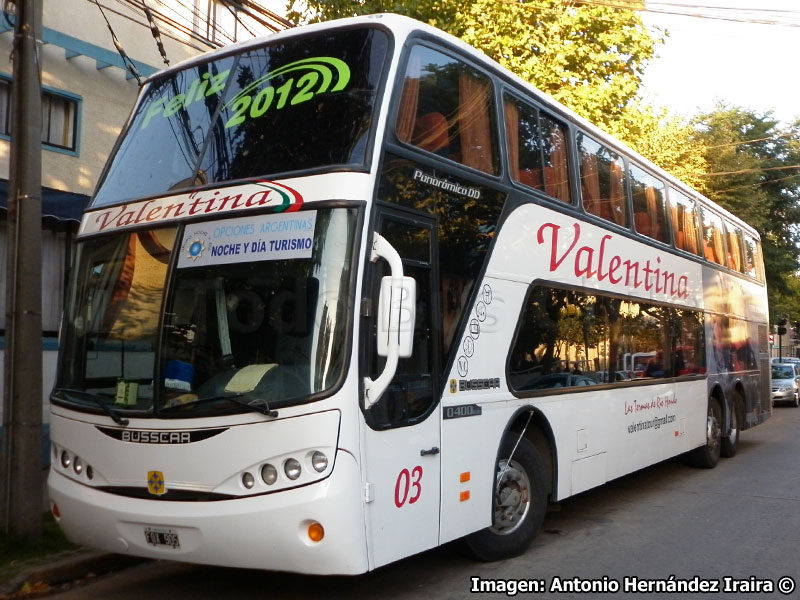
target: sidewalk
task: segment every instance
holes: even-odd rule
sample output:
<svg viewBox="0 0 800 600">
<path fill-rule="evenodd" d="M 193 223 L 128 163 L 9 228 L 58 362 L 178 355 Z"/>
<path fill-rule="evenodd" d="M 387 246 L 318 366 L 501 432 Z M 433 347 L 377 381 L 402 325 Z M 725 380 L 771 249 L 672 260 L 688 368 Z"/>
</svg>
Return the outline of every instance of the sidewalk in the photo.
<svg viewBox="0 0 800 600">
<path fill-rule="evenodd" d="M 60 586 L 121 570 L 140 563 L 148 559 L 126 555 L 106 553 L 84 549 L 79 549 L 31 561 L 31 566 L 23 568 L 21 572 L 10 580 L 0 583 L 0 600 L 5 600 L 32 595 L 39 595 L 59 591 Z"/>
</svg>

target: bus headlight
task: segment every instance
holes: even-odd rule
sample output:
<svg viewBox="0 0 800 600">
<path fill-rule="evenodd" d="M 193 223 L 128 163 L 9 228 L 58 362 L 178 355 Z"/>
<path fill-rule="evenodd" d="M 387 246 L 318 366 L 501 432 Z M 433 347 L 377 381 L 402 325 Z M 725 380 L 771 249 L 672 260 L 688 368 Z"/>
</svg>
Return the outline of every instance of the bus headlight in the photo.
<svg viewBox="0 0 800 600">
<path fill-rule="evenodd" d="M 284 471 L 287 477 L 291 480 L 295 480 L 299 478 L 301 474 L 302 470 L 299 461 L 293 458 L 290 458 L 285 461 L 284 466 Z"/>
<path fill-rule="evenodd" d="M 68 469 L 71 464 L 71 458 L 69 454 L 66 450 L 62 450 L 61 455 L 60 461 L 62 466 L 64 469 Z"/>
<path fill-rule="evenodd" d="M 75 457 L 73 465 L 74 472 L 78 475 L 79 475 L 83 472 L 84 468 L 84 466 L 83 462 L 79 457 Z"/>
<path fill-rule="evenodd" d="M 273 485 L 277 480 L 278 474 L 277 470 L 273 465 L 268 463 L 263 466 L 261 470 L 261 476 L 263 481 L 268 485 Z"/>
<path fill-rule="evenodd" d="M 319 473 L 324 472 L 328 465 L 328 458 L 323 452 L 319 451 L 315 451 L 311 458 L 312 467 Z"/>
<path fill-rule="evenodd" d="M 252 489 L 255 483 L 255 479 L 253 475 L 249 472 L 245 472 L 242 476 L 242 482 L 243 486 L 247 489 Z"/>
</svg>

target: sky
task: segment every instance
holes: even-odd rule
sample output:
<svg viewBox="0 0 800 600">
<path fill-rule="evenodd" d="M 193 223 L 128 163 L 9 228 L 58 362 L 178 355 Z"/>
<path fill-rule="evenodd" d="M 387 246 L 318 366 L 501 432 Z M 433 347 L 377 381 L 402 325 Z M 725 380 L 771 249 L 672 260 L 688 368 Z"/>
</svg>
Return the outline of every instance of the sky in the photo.
<svg viewBox="0 0 800 600">
<path fill-rule="evenodd" d="M 703 14 L 705 18 L 648 12 L 642 13 L 647 26 L 658 26 L 671 31 L 666 43 L 657 48 L 658 58 L 654 59 L 645 70 L 642 92 L 646 100 L 653 105 L 667 108 L 672 113 L 688 117 L 712 109 L 717 98 L 730 105 L 754 110 L 758 113 L 772 111 L 775 118 L 787 123 L 800 117 L 800 0 L 647 0 L 646 5 L 650 11 L 662 11 Z M 707 18 L 713 14 L 743 21 L 777 21 L 794 25 L 762 24 Z"/>
</svg>

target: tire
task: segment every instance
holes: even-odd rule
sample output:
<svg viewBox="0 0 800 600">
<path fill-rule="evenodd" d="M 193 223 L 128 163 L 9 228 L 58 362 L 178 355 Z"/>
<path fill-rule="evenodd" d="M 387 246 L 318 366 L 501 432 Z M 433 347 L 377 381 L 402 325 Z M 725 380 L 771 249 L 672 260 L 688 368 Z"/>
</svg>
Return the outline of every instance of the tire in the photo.
<svg viewBox="0 0 800 600">
<path fill-rule="evenodd" d="M 739 439 L 741 431 L 740 415 L 742 414 L 744 405 L 744 398 L 739 390 L 734 392 L 733 403 L 731 413 L 731 428 L 727 437 L 723 437 L 721 441 L 721 456 L 727 458 L 735 457 L 738 447 Z"/>
<path fill-rule="evenodd" d="M 714 397 L 710 397 L 708 404 L 707 427 L 707 440 L 706 444 L 694 450 L 689 453 L 689 461 L 692 466 L 709 469 L 715 467 L 719 461 L 721 453 L 721 436 L 722 410 L 719 400 Z"/>
<path fill-rule="evenodd" d="M 796 393 L 795 395 L 794 402 L 794 407 L 800 407 L 800 393 Z"/>
<path fill-rule="evenodd" d="M 541 528 L 547 507 L 546 471 L 542 460 L 534 445 L 526 437 L 518 438 L 518 434 L 512 433 L 501 445 L 497 466 L 496 491 L 493 495 L 493 525 L 469 535 L 464 540 L 467 551 L 474 557 L 483 561 L 495 561 L 520 555 L 529 547 Z M 520 440 L 515 451 L 514 446 Z"/>
</svg>

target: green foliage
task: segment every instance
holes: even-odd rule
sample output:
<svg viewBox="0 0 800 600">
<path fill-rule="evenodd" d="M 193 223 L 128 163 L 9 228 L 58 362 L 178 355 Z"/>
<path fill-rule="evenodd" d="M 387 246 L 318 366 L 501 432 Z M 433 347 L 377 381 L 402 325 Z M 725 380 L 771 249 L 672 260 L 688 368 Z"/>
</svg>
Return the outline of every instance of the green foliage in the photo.
<svg viewBox="0 0 800 600">
<path fill-rule="evenodd" d="M 634 11 L 578 3 L 571 0 L 538 0 L 526 2 L 498 2 L 494 0 L 475 0 L 458 13 L 459 33 L 463 40 L 481 50 L 507 68 L 602 128 L 609 129 L 609 125 L 621 117 L 627 105 L 636 97 L 644 68 L 653 55 L 656 42 Z M 639 3 L 630 2 L 633 8 Z"/>
<path fill-rule="evenodd" d="M 800 221 L 800 122 L 784 127 L 768 113 L 761 114 L 751 110 L 719 104 L 713 112 L 695 118 L 695 139 L 704 145 L 708 172 L 703 176 L 704 182 L 700 189 L 709 197 L 756 228 L 761 233 L 771 306 L 779 304 L 779 298 L 790 293 L 792 280 L 796 274 L 800 257 L 800 230 L 797 225 Z M 789 311 L 800 315 L 800 310 Z"/>
<path fill-rule="evenodd" d="M 606 130 L 624 114 L 627 105 L 636 97 L 644 68 L 653 55 L 656 43 L 635 12 L 631 10 L 584 4 L 570 0 L 499 1 L 495 0 L 420 0 L 409 2 L 394 2 L 386 0 L 308 0 L 301 9 L 290 12 L 289 18 L 296 23 L 321 21 L 335 18 L 382 12 L 391 12 L 412 17 L 442 29 L 481 50 L 499 63 Z M 634 8 L 642 5 L 640 0 L 620 0 Z"/>
<path fill-rule="evenodd" d="M 702 175 L 708 171 L 705 156 L 705 147 L 701 141 L 695 138 L 695 130 L 691 124 L 680 118 L 668 115 L 665 110 L 658 111 L 648 106 L 642 106 L 637 102 L 628 105 L 621 118 L 610 125 L 609 132 L 638 152 L 686 184 L 698 190 L 704 189 L 707 180 Z"/>
</svg>

